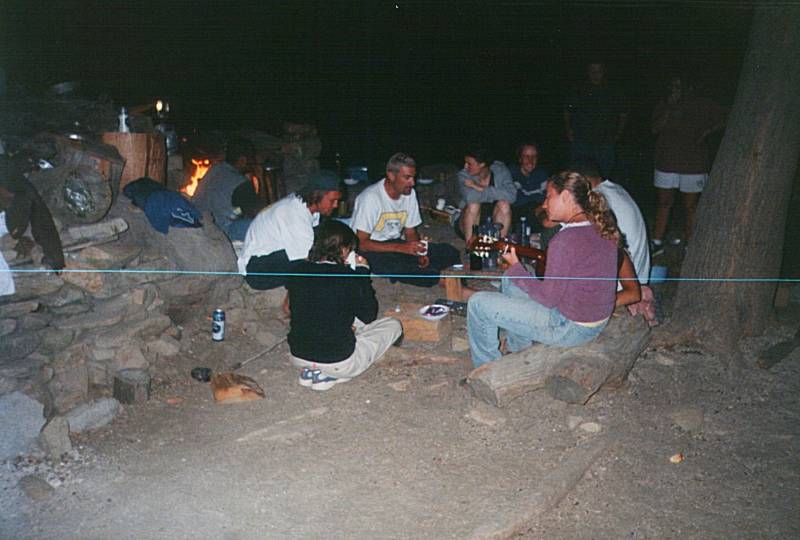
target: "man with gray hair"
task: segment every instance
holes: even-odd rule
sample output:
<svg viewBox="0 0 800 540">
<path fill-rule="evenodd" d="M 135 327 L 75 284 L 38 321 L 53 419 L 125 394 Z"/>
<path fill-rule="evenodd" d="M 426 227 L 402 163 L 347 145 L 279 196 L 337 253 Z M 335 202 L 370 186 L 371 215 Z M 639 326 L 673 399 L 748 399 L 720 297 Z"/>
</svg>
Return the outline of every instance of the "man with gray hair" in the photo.
<svg viewBox="0 0 800 540">
<path fill-rule="evenodd" d="M 438 283 L 441 270 L 461 261 L 458 250 L 447 244 L 434 244 L 420 239 L 416 228 L 422 221 L 414 188 L 416 171 L 416 163 L 412 157 L 403 153 L 396 153 L 387 162 L 386 177 L 365 189 L 356 199 L 351 224 L 359 239 L 359 252 L 367 259 L 374 274 L 390 275 L 392 282 L 397 281 L 423 287 L 432 287 Z"/>
</svg>

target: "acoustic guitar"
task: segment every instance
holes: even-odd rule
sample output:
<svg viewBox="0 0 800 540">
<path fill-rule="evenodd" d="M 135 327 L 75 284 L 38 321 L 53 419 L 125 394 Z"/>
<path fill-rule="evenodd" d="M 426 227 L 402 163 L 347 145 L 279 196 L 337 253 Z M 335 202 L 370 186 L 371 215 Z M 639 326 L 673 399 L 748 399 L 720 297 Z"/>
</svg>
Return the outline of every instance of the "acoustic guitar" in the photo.
<svg viewBox="0 0 800 540">
<path fill-rule="evenodd" d="M 546 263 L 546 252 L 539 249 L 528 246 L 524 246 L 504 240 L 499 240 L 487 235 L 480 235 L 472 238 L 468 247 L 469 251 L 481 257 L 488 257 L 492 251 L 503 251 L 513 246 L 518 256 L 530 259 L 534 264 L 537 277 L 543 277 Z"/>
</svg>

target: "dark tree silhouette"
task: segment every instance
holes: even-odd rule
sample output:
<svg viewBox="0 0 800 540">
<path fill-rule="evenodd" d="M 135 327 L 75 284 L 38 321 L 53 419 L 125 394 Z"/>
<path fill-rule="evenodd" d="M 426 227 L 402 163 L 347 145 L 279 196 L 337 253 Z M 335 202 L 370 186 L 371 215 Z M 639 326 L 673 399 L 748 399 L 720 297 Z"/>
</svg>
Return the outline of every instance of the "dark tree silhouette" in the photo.
<svg viewBox="0 0 800 540">
<path fill-rule="evenodd" d="M 755 8 L 747 52 L 743 62 L 737 93 L 722 142 L 710 175 L 709 184 L 700 201 L 693 235 L 680 274 L 685 278 L 778 278 L 780 270 L 788 205 L 800 150 L 800 5 L 788 3 L 766 3 Z M 676 341 L 696 341 L 711 351 L 726 352 L 737 350 L 740 336 L 761 334 L 773 317 L 772 302 L 776 286 L 775 281 L 731 282 L 709 281 L 680 282 L 675 302 L 672 327 L 668 330 Z"/>
</svg>

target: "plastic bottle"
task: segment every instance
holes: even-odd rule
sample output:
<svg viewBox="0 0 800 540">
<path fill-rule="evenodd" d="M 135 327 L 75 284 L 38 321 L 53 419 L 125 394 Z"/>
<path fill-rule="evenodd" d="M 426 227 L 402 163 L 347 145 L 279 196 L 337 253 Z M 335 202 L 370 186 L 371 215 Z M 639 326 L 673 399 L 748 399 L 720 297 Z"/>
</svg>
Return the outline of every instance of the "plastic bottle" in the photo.
<svg viewBox="0 0 800 540">
<path fill-rule="evenodd" d="M 484 235 L 491 236 L 494 230 L 491 216 L 487 216 L 481 229 L 481 234 Z"/>
<path fill-rule="evenodd" d="M 119 124 L 118 131 L 124 133 L 129 133 L 130 131 L 127 123 L 128 117 L 127 111 L 125 107 L 120 108 L 119 120 Z"/>
<path fill-rule="evenodd" d="M 520 220 L 519 228 L 520 242 L 522 246 L 528 246 L 530 243 L 530 234 L 527 222 L 527 218 L 521 215 Z"/>
</svg>

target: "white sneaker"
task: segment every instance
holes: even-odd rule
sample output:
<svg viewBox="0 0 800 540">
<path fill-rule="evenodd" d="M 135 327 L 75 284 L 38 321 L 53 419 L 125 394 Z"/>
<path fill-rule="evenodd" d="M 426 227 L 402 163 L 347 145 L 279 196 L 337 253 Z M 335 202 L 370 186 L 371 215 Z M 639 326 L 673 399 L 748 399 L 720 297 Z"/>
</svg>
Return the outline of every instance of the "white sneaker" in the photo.
<svg viewBox="0 0 800 540">
<path fill-rule="evenodd" d="M 349 381 L 351 379 L 341 378 L 336 378 L 324 375 L 319 369 L 312 372 L 311 389 L 318 391 L 325 391 L 337 384 Z"/>
</svg>

